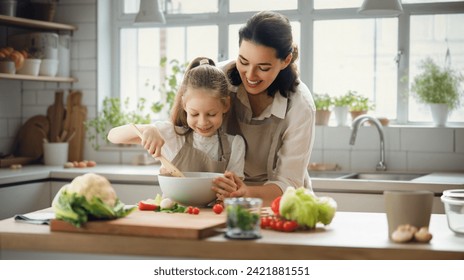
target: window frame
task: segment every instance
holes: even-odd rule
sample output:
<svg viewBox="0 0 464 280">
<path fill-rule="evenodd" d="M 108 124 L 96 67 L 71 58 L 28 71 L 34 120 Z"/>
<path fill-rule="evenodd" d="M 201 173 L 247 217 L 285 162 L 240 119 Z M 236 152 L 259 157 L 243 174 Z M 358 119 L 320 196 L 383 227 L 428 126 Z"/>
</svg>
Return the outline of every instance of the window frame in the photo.
<svg viewBox="0 0 464 280">
<path fill-rule="evenodd" d="M 312 63 L 314 52 L 313 40 L 314 34 L 313 30 L 315 21 L 324 20 L 357 19 L 374 18 L 373 16 L 359 15 L 356 8 L 326 9 L 313 10 L 314 0 L 298 0 L 298 8 L 294 10 L 281 10 L 277 11 L 288 17 L 290 21 L 299 21 L 301 26 L 300 57 L 300 68 L 301 80 L 313 91 L 313 79 L 314 67 Z M 453 14 L 464 13 L 464 1 L 458 2 L 430 3 L 403 4 L 404 13 L 398 16 L 398 42 L 397 51 L 401 53 L 397 75 L 397 100 L 403 100 L 402 96 L 409 96 L 409 83 L 404 81 L 403 77 L 409 77 L 409 66 L 410 20 L 411 16 L 422 15 Z M 212 58 L 218 61 L 229 59 L 228 54 L 228 26 L 232 24 L 242 24 L 256 11 L 229 13 L 229 0 L 218 0 L 218 13 L 186 14 L 165 14 L 166 24 L 150 24 L 149 27 L 171 27 L 205 25 L 217 24 L 218 28 L 218 46 L 219 52 L 217 58 Z M 120 80 L 119 54 L 120 56 L 119 34 L 121 28 L 134 27 L 133 22 L 136 14 L 123 14 L 123 0 L 119 0 L 111 6 L 110 25 L 111 42 L 109 48 L 110 66 L 111 72 L 110 77 L 111 81 L 105 84 L 110 88 L 105 91 L 107 96 L 118 97 L 120 88 L 118 82 L 111 82 Z M 407 99 L 403 102 L 397 102 L 397 119 L 393 122 L 398 125 L 424 125 L 425 122 L 412 122 L 408 121 L 409 100 Z M 464 123 L 462 121 L 449 124 L 460 126 Z M 104 99 L 100 95 L 99 100 Z"/>
</svg>

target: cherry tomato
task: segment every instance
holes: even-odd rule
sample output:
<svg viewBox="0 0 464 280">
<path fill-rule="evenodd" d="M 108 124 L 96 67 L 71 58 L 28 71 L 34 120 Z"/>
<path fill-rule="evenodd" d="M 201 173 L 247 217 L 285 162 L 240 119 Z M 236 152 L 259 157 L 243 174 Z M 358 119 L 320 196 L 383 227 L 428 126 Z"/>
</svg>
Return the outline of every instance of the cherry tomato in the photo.
<svg viewBox="0 0 464 280">
<path fill-rule="evenodd" d="M 151 204 L 144 201 L 140 201 L 138 204 L 139 211 L 140 210 L 144 211 L 145 210 L 149 211 L 153 211 L 158 209 L 158 205 L 154 204 Z"/>
<path fill-rule="evenodd" d="M 192 214 L 197 215 L 200 213 L 200 209 L 198 207 L 194 207 L 192 210 Z"/>
<path fill-rule="evenodd" d="M 214 205 L 212 209 L 215 212 L 213 213 L 220 214 L 222 213 L 224 208 L 223 207 L 221 204 L 218 203 Z"/>
<path fill-rule="evenodd" d="M 279 231 L 283 231 L 283 227 L 284 221 L 280 220 L 278 220 L 275 224 L 275 230 Z"/>
<path fill-rule="evenodd" d="M 192 206 L 188 206 L 186 210 L 187 213 L 189 214 L 193 214 L 193 207 Z"/>
<path fill-rule="evenodd" d="M 283 224 L 283 231 L 287 232 L 291 232 L 296 230 L 298 226 L 297 222 L 295 221 L 285 221 Z"/>
<path fill-rule="evenodd" d="M 273 212 L 275 215 L 279 215 L 279 211 L 281 196 L 279 196 L 273 200 L 271 204 L 271 208 Z"/>
<path fill-rule="evenodd" d="M 270 223 L 272 218 L 265 216 L 267 217 L 262 217 L 261 220 L 261 228 L 265 229 L 266 228 L 270 227 Z"/>
</svg>

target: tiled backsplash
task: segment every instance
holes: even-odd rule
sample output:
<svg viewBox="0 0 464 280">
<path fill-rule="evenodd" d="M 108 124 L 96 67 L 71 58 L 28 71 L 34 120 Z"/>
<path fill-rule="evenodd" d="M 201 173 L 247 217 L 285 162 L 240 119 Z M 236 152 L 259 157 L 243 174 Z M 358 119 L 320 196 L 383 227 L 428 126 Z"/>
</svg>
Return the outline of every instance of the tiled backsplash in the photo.
<svg viewBox="0 0 464 280">
<path fill-rule="evenodd" d="M 56 21 L 75 25 L 79 28 L 72 36 L 72 48 L 71 75 L 79 79 L 76 84 L 32 82 L 7 80 L 0 80 L 0 152 L 5 153 L 10 152 L 15 136 L 19 129 L 20 125 L 30 117 L 37 114 L 45 115 L 48 106 L 53 103 L 54 96 L 53 92 L 58 88 L 66 89 L 71 88 L 83 90 L 83 104 L 87 106 L 89 119 L 96 115 L 97 91 L 97 41 L 96 0 L 79 1 L 75 0 L 60 0 L 56 15 Z M 385 127 L 386 161 L 389 170 L 430 171 L 464 171 L 464 128 Z M 351 131 L 349 127 L 327 127 L 317 126 L 315 142 L 311 162 L 337 163 L 344 170 L 374 170 L 380 156 L 379 147 L 379 137 L 375 128 L 367 126 L 361 128 L 354 146 L 349 146 L 349 139 Z M 104 149 L 94 151 L 90 144 L 86 144 L 84 157 L 102 163 L 131 163 L 136 156 L 145 154 L 144 150 Z"/>
<path fill-rule="evenodd" d="M 391 127 L 384 127 L 386 160 L 388 170 L 403 171 L 464 171 L 464 128 L 440 127 L 409 127 L 393 126 Z M 375 127 L 365 126 L 359 130 L 355 144 L 351 146 L 349 142 L 351 131 L 350 127 L 331 127 L 317 126 L 315 142 L 311 162 L 336 163 L 344 170 L 374 170 L 380 158 L 380 144 L 379 135 Z"/>
</svg>

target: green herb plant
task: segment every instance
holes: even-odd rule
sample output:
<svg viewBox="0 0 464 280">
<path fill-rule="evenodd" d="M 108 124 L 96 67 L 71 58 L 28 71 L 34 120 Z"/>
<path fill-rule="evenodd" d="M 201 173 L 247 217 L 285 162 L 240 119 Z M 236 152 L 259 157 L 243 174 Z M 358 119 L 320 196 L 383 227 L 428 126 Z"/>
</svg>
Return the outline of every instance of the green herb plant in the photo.
<svg viewBox="0 0 464 280">
<path fill-rule="evenodd" d="M 257 213 L 250 212 L 249 210 L 244 207 L 240 205 L 229 205 L 227 209 L 228 220 L 227 218 L 228 227 L 241 229 L 243 231 L 249 231 L 254 230 L 260 217 Z"/>
<path fill-rule="evenodd" d="M 348 93 L 351 97 L 350 111 L 368 111 L 374 109 L 375 106 L 372 104 L 368 98 L 363 96 L 359 94 L 355 91 L 348 91 Z"/>
<path fill-rule="evenodd" d="M 120 98 L 113 97 L 112 98 L 106 97 L 103 102 L 103 108 L 96 118 L 89 120 L 84 123 L 87 129 L 87 138 L 92 145 L 93 148 L 97 150 L 100 148 L 99 140 L 101 140 L 108 145 L 107 134 L 111 128 L 129 123 L 147 124 L 151 122 L 151 117 L 149 113 L 144 113 L 146 100 L 144 98 L 140 98 L 137 103 L 135 110 L 131 111 L 129 109 L 129 100 L 127 97 L 122 104 Z"/>
<path fill-rule="evenodd" d="M 447 104 L 449 109 L 452 110 L 459 107 L 462 94 L 461 83 L 464 79 L 463 75 L 450 67 L 441 68 L 429 57 L 428 57 L 421 61 L 419 68 L 423 71 L 415 77 L 411 86 L 411 90 L 414 94 L 415 98 L 421 103 L 430 104 Z"/>
<path fill-rule="evenodd" d="M 329 110 L 331 105 L 333 104 L 333 101 L 331 97 L 326 93 L 324 94 L 314 94 L 314 103 L 315 101 L 316 110 Z"/>
</svg>

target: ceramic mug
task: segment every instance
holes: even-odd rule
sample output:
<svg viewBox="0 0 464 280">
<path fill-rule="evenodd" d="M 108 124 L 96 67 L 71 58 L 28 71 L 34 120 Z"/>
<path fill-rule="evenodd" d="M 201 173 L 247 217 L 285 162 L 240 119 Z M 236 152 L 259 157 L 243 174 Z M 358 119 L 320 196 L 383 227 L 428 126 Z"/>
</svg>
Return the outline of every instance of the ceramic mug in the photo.
<svg viewBox="0 0 464 280">
<path fill-rule="evenodd" d="M 388 234 L 390 239 L 392 234 L 400 225 L 409 224 L 418 228 L 423 227 L 428 227 L 429 225 L 432 209 L 434 193 L 430 191 L 384 191 L 385 207 L 388 224 Z"/>
<path fill-rule="evenodd" d="M 68 142 L 64 142 L 48 143 L 48 142 L 43 144 L 44 156 L 44 164 L 48 166 L 55 166 L 64 165 L 68 160 L 68 150 L 69 146 Z"/>
</svg>

